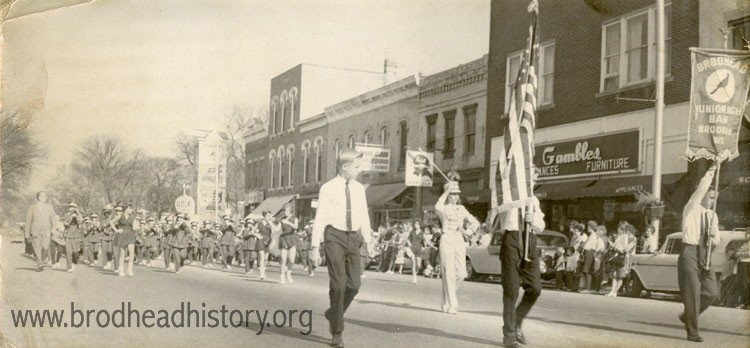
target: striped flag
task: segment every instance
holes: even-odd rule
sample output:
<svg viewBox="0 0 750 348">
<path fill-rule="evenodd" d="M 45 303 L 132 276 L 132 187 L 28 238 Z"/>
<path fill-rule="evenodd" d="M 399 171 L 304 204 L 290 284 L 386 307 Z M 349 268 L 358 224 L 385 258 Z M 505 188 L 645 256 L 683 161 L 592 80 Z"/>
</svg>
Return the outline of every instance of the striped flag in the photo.
<svg viewBox="0 0 750 348">
<path fill-rule="evenodd" d="M 499 212 L 524 206 L 529 198 L 533 197 L 534 183 L 532 177 L 532 168 L 534 152 L 533 136 L 535 125 L 537 78 L 535 68 L 538 62 L 537 25 L 537 9 L 534 1 L 528 10 L 532 13 L 532 21 L 529 27 L 529 34 L 526 48 L 522 54 L 518 75 L 511 93 L 509 109 L 508 123 L 504 131 L 504 143 L 501 147 L 498 168 L 501 180 L 502 194 L 502 204 L 499 208 Z"/>
</svg>

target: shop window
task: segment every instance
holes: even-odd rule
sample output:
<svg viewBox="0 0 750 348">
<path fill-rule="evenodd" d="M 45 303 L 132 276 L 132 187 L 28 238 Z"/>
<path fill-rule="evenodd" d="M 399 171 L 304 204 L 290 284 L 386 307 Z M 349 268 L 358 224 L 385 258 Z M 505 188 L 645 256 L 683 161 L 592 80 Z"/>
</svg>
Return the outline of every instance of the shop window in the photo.
<svg viewBox="0 0 750 348">
<path fill-rule="evenodd" d="M 738 50 L 746 50 L 750 49 L 750 16 L 745 17 L 728 22 L 730 28 L 732 28 L 731 40 L 730 43 L 732 48 Z"/>
</svg>

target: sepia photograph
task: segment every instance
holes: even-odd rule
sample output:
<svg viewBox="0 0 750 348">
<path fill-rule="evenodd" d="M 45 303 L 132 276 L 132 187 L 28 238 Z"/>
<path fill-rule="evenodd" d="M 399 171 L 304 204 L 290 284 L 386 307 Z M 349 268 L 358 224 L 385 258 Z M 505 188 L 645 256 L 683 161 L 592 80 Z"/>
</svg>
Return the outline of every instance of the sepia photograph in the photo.
<svg viewBox="0 0 750 348">
<path fill-rule="evenodd" d="M 750 348 L 750 2 L 743 0 L 0 0 L 0 348 L 135 347 L 541 347 Z"/>
</svg>

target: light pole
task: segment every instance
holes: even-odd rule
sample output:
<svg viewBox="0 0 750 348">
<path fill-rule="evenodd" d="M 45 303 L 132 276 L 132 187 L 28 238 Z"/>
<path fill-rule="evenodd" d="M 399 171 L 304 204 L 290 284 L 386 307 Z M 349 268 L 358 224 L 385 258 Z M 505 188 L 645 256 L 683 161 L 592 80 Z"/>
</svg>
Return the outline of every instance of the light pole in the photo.
<svg viewBox="0 0 750 348">
<path fill-rule="evenodd" d="M 657 32 L 656 53 L 657 57 L 656 62 L 656 89 L 654 139 L 654 166 L 652 180 L 652 189 L 654 197 L 660 200 L 661 196 L 662 157 L 663 127 L 664 95 L 665 55 L 665 47 L 664 43 L 665 37 L 665 23 L 664 0 L 657 0 L 656 13 Z M 660 225 L 660 218 L 652 218 L 651 223 L 655 229 L 654 233 L 658 245 Z"/>
</svg>

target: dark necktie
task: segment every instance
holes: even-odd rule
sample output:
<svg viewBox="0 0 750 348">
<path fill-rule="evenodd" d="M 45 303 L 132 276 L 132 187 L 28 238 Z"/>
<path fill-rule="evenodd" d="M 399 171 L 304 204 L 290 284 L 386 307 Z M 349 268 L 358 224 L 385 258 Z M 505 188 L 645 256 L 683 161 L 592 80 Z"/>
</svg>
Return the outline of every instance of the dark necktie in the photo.
<svg viewBox="0 0 750 348">
<path fill-rule="evenodd" d="M 706 258 L 707 248 L 709 240 L 709 237 L 708 237 L 710 225 L 708 214 L 706 212 L 702 212 L 701 217 L 701 233 L 699 241 L 698 251 L 698 260 L 700 268 L 702 269 L 705 267 L 707 259 Z"/>
<path fill-rule="evenodd" d="M 348 231 L 352 231 L 352 225 L 351 204 L 351 197 L 350 193 L 349 180 L 346 180 L 345 186 L 346 204 L 346 226 Z"/>
</svg>

